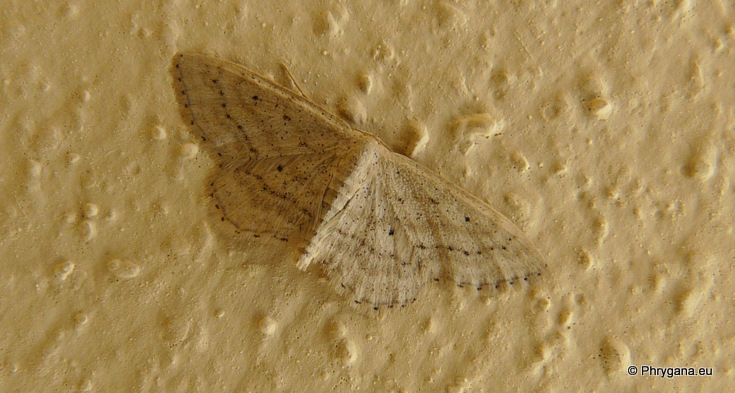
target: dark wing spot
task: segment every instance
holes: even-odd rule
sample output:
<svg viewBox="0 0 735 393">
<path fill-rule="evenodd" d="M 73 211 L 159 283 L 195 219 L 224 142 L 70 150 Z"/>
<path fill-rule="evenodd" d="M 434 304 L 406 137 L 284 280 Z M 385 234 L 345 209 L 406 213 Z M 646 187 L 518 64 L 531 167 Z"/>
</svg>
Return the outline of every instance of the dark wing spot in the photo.
<svg viewBox="0 0 735 393">
<path fill-rule="evenodd" d="M 277 168 L 278 172 L 282 172 L 283 171 L 283 167 L 280 165 L 279 164 Z"/>
</svg>

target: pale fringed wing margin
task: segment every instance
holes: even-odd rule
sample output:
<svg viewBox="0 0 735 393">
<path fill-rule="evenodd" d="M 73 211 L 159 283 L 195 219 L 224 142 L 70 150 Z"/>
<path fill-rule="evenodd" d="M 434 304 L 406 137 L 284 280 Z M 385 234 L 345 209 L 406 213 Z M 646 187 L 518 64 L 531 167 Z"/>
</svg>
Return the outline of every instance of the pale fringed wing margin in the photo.
<svg viewBox="0 0 735 393">
<path fill-rule="evenodd" d="M 302 270 L 316 262 L 324 268 L 336 288 L 353 294 L 355 301 L 390 306 L 413 301 L 423 283 L 449 278 L 461 286 L 470 285 L 479 289 L 504 282 L 513 283 L 539 273 L 545 266 L 542 257 L 522 232 L 505 217 L 477 198 L 413 161 L 390 151 L 376 138 L 358 130 L 351 129 L 307 99 L 273 83 L 238 65 L 199 55 L 176 55 L 172 72 L 182 116 L 219 165 L 212 178 L 212 194 L 225 219 L 240 229 L 284 237 L 301 236 L 307 246 L 298 262 Z"/>
</svg>

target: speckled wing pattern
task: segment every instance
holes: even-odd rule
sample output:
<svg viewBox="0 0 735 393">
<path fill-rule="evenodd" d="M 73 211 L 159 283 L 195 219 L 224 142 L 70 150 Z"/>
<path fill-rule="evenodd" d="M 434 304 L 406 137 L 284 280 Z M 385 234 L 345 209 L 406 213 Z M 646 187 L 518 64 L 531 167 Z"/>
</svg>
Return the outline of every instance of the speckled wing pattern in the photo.
<svg viewBox="0 0 735 393">
<path fill-rule="evenodd" d="M 223 218 L 241 231 L 272 235 L 285 239 L 300 233 L 309 238 L 329 207 L 330 198 L 337 194 L 334 189 L 340 179 L 348 175 L 350 160 L 354 160 L 358 140 L 329 114 L 302 98 L 237 65 L 208 57 L 192 55 L 177 55 L 174 60 L 174 84 L 183 117 L 206 151 L 210 153 L 218 164 L 218 169 L 211 179 L 211 191 L 217 207 L 223 212 Z"/>
<path fill-rule="evenodd" d="M 482 201 L 415 162 L 390 150 L 374 136 L 351 128 L 308 100 L 238 65 L 204 56 L 179 54 L 175 56 L 172 72 L 182 116 L 218 165 L 211 182 L 213 197 L 225 220 L 241 230 L 261 234 L 271 234 L 284 240 L 298 239 L 306 246 L 296 265 L 304 270 L 313 264 L 321 265 L 337 289 L 352 294 L 356 303 L 366 302 L 375 305 L 402 305 L 414 300 L 422 284 L 447 278 L 459 284 L 479 288 L 519 280 L 540 272 L 544 268 L 543 258 L 521 231 L 506 218 Z"/>
</svg>

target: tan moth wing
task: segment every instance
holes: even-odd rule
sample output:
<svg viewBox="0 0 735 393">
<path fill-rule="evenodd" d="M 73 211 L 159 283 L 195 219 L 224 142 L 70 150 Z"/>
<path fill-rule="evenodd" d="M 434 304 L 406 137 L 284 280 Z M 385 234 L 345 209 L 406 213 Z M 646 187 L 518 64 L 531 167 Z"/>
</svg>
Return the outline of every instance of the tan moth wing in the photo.
<svg viewBox="0 0 735 393">
<path fill-rule="evenodd" d="M 302 269 L 314 262 L 321 262 L 336 285 L 353 292 L 358 302 L 365 301 L 378 305 L 404 304 L 413 301 L 422 283 L 449 277 L 459 285 L 468 285 L 478 289 L 505 281 L 512 283 L 544 269 L 543 258 L 521 231 L 505 217 L 483 202 L 408 158 L 388 150 L 381 144 L 366 144 L 361 165 L 348 181 L 359 185 L 342 209 L 326 216 L 299 263 Z"/>
<path fill-rule="evenodd" d="M 211 179 L 212 195 L 224 218 L 240 230 L 286 238 L 300 233 L 308 237 L 329 207 L 330 199 L 335 196 L 340 179 L 348 175 L 360 141 L 360 134 L 347 129 L 330 114 L 308 101 L 241 66 L 205 56 L 180 54 L 174 57 L 172 71 L 177 98 L 184 120 L 218 164 L 219 169 Z"/>
<path fill-rule="evenodd" d="M 311 102 L 235 64 L 197 55 L 176 55 L 172 72 L 183 117 L 219 165 L 212 179 L 213 195 L 226 220 L 243 230 L 289 237 L 299 235 L 308 244 L 298 262 L 298 268 L 305 269 L 314 262 L 323 267 L 336 287 L 351 292 L 358 303 L 364 301 L 377 305 L 404 304 L 413 300 L 422 284 L 444 278 L 479 288 L 503 281 L 514 281 L 540 271 L 544 267 L 541 255 L 510 221 L 485 203 L 410 159 L 390 151 L 377 138 L 358 130 L 351 129 Z"/>
</svg>

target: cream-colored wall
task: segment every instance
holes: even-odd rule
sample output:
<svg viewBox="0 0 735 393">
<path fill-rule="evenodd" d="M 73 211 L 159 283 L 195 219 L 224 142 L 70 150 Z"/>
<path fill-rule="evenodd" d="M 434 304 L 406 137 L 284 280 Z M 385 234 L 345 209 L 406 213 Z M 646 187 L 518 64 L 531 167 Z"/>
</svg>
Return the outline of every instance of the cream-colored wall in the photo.
<svg viewBox="0 0 735 393">
<path fill-rule="evenodd" d="M 53 2 L 6 1 L 0 20 L 0 315 L 0 391 L 478 391 L 725 391 L 732 388 L 735 327 L 732 323 L 735 118 L 735 8 L 727 1 L 479 1 L 243 2 L 229 1 L 107 2 L 81 1 Z M 287 86 L 291 83 L 280 64 L 286 65 L 307 95 L 400 151 L 424 129 L 429 140 L 412 157 L 490 202 L 523 228 L 549 261 L 545 277 L 523 289 L 492 293 L 443 285 L 426 286 L 415 303 L 404 309 L 378 311 L 351 305 L 315 271 L 302 272 L 293 267 L 293 256 L 277 245 L 262 244 L 243 250 L 217 233 L 205 192 L 212 161 L 198 149 L 178 115 L 168 69 L 177 51 L 204 53 L 241 63 Z M 629 365 L 712 367 L 712 377 L 630 377 Z"/>
</svg>

